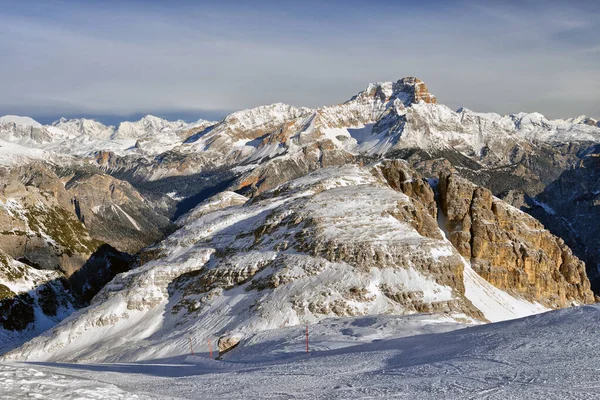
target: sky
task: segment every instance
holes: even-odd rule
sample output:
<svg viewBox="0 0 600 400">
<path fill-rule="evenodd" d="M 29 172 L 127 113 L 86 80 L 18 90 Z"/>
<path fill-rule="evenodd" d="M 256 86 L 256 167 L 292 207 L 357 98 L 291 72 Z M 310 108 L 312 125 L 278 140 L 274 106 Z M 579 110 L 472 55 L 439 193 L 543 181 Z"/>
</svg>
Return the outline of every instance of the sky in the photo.
<svg viewBox="0 0 600 400">
<path fill-rule="evenodd" d="M 312 107 L 341 103 L 367 86 L 369 82 L 397 80 L 412 75 L 424 80 L 440 102 L 454 109 L 463 106 L 477 111 L 506 113 L 538 111 L 553 119 L 585 115 L 600 118 L 600 1 L 470 1 L 375 1 L 226 1 L 0 0 L 0 114 L 28 115 L 46 124 L 60 117 L 93 117 L 110 124 L 150 113 L 172 119 L 219 119 L 230 112 L 276 102 Z"/>
</svg>

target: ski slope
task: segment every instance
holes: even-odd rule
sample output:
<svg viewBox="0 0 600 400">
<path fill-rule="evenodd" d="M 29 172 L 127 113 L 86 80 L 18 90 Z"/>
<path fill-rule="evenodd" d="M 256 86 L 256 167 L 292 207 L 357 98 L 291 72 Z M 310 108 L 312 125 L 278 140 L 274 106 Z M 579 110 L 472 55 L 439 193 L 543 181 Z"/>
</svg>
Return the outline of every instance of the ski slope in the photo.
<svg viewBox="0 0 600 400">
<path fill-rule="evenodd" d="M 47 398 L 143 398 L 306 399 L 388 398 L 415 399 L 600 399 L 600 384 L 597 379 L 600 362 L 599 334 L 600 306 L 593 305 L 554 311 L 520 319 L 454 330 L 461 325 L 427 316 L 382 316 L 324 320 L 311 327 L 311 354 L 304 353 L 304 327 L 293 327 L 259 333 L 226 355 L 223 361 L 209 360 L 205 348 L 197 348 L 197 356 L 128 364 L 7 364 L 1 367 L 0 398 L 24 398 L 28 389 L 37 394 L 43 387 Z"/>
</svg>

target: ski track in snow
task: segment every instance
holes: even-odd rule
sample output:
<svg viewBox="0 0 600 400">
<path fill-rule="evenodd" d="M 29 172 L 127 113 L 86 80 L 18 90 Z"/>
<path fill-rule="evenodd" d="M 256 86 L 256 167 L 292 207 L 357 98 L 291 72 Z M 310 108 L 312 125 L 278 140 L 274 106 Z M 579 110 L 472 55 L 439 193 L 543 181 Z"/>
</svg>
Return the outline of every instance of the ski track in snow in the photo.
<svg viewBox="0 0 600 400">
<path fill-rule="evenodd" d="M 600 363 L 599 335 L 597 328 L 600 317 L 600 306 L 584 306 L 541 314 L 521 319 L 445 332 L 397 338 L 359 337 L 369 324 L 388 327 L 387 335 L 393 335 L 399 324 L 373 317 L 323 321 L 329 325 L 322 329 L 331 336 L 319 336 L 319 326 L 313 326 L 315 331 L 310 355 L 304 354 L 303 327 L 263 332 L 257 341 L 234 350 L 227 355 L 225 361 L 210 360 L 205 352 L 193 357 L 184 356 L 144 363 L 96 364 L 11 363 L 0 366 L 0 398 L 23 398 L 30 392 L 33 398 L 88 398 L 93 399 L 146 398 L 307 399 L 387 398 L 416 399 L 600 399 L 600 384 L 597 379 Z M 336 348 L 336 341 L 350 340 L 349 327 L 356 327 L 357 343 Z M 424 324 L 431 324 L 434 317 L 421 316 Z"/>
<path fill-rule="evenodd" d="M 58 374 L 26 366 L 6 365 L 0 365 L 0 399 L 76 399 L 80 400 L 87 399 L 151 399 L 149 396 L 134 394 L 120 389 L 114 385 L 93 380 Z"/>
</svg>

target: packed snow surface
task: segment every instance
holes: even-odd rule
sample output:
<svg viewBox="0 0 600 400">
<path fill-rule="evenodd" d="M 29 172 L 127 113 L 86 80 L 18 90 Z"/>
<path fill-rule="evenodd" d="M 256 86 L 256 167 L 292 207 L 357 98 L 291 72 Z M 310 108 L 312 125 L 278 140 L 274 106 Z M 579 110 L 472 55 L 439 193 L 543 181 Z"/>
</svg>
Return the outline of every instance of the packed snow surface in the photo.
<svg viewBox="0 0 600 400">
<path fill-rule="evenodd" d="M 305 353 L 305 328 L 301 326 L 262 332 L 250 338 L 219 361 L 208 359 L 207 344 L 194 342 L 196 355 L 143 363 L 111 364 L 5 364 L 0 369 L 0 398 L 89 398 L 94 399 L 141 398 L 306 399 L 388 398 L 411 399 L 599 399 L 597 373 L 600 368 L 600 334 L 597 328 L 600 321 L 600 306 L 593 305 L 549 312 L 521 319 L 454 330 L 459 324 L 425 315 L 400 317 L 389 316 L 330 319 L 309 327 L 310 354 Z"/>
</svg>

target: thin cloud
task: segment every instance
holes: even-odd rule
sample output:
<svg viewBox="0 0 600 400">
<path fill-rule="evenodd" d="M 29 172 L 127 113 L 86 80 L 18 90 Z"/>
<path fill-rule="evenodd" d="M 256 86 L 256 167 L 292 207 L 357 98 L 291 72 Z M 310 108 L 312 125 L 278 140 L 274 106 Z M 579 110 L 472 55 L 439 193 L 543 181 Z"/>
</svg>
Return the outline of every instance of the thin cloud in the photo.
<svg viewBox="0 0 600 400">
<path fill-rule="evenodd" d="M 589 1 L 566 6 L 558 2 L 495 3 L 465 2 L 450 4 L 438 0 L 410 6 L 387 2 L 305 2 L 301 6 L 264 2 L 251 4 L 240 2 L 209 3 L 185 2 L 102 2 L 53 1 L 10 4 L 0 16 L 0 52 L 4 55 L 0 68 L 0 113 L 17 113 L 35 116 L 86 115 L 130 115 L 149 112 L 166 114 L 217 113 L 281 101 L 292 104 L 312 107 L 341 102 L 374 81 L 393 80 L 410 75 L 421 77 L 444 105 L 496 112 L 539 111 L 555 118 L 586 114 L 600 117 L 598 80 L 600 55 L 595 38 L 600 37 L 600 10 Z"/>
</svg>

